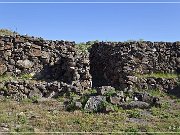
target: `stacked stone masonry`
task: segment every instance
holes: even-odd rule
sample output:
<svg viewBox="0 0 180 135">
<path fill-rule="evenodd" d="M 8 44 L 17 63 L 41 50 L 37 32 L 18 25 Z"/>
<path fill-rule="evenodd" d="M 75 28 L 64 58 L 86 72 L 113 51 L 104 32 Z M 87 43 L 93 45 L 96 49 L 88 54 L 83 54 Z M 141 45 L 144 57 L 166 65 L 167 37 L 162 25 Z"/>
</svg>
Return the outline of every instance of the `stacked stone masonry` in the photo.
<svg viewBox="0 0 180 135">
<path fill-rule="evenodd" d="M 139 42 L 104 42 L 94 43 L 88 53 L 81 53 L 75 48 L 76 42 L 43 40 L 42 38 L 38 38 L 25 36 L 15 35 L 17 36 L 0 36 L 0 76 L 5 75 L 18 77 L 24 74 L 30 74 L 34 76 L 35 80 L 11 80 L 4 82 L 0 82 L 0 89 L 5 88 L 9 91 L 2 90 L 0 95 L 7 95 L 9 96 L 14 95 L 15 98 L 21 95 L 21 97 L 31 97 L 36 96 L 52 98 L 67 92 L 74 92 L 81 95 L 84 90 L 94 88 L 92 87 L 110 86 L 120 91 L 132 91 L 136 89 L 154 89 L 171 90 L 178 86 L 178 78 L 139 78 L 135 75 L 140 75 L 154 73 L 165 73 L 180 74 L 180 42 L 151 42 L 147 41 Z"/>
<path fill-rule="evenodd" d="M 109 85 L 121 90 L 125 91 L 127 90 L 131 90 L 135 87 L 139 89 L 151 89 L 158 88 L 166 90 L 170 90 L 177 86 L 178 78 L 140 78 L 136 77 L 136 75 L 140 76 L 146 74 L 159 73 L 180 74 L 180 42 L 173 42 L 175 43 L 167 42 L 143 42 L 119 42 L 115 43 L 109 42 L 102 42 L 94 44 L 90 52 L 90 68 L 91 66 L 90 72 L 92 76 L 93 86 L 98 86 Z"/>
<path fill-rule="evenodd" d="M 89 73 L 90 66 L 89 65 L 89 61 L 88 54 L 81 55 L 75 48 L 75 42 L 60 41 L 56 41 L 44 40 L 40 38 L 37 38 L 25 36 L 18 36 L 18 35 L 14 37 L 10 36 L 6 36 L 0 37 L 0 75 L 4 75 L 13 76 L 17 77 L 25 74 L 29 74 L 34 75 L 34 78 L 36 78 L 36 85 L 40 84 L 37 80 L 43 80 L 49 83 L 45 85 L 46 90 L 56 91 L 56 92 L 66 88 L 78 93 L 82 90 L 91 88 L 91 76 Z M 15 88 L 20 91 L 24 91 L 29 88 L 27 96 L 31 91 L 36 90 L 36 92 L 40 90 L 43 91 L 38 87 L 33 87 L 34 85 L 27 87 L 28 83 L 24 82 L 13 82 L 9 81 L 11 82 L 6 82 L 5 86 L 9 89 L 9 85 L 16 87 L 23 87 L 22 90 Z M 57 90 L 52 90 L 49 86 L 51 82 L 53 85 L 55 81 L 59 84 L 56 85 L 58 86 Z M 47 93 L 42 96 L 47 96 Z"/>
</svg>

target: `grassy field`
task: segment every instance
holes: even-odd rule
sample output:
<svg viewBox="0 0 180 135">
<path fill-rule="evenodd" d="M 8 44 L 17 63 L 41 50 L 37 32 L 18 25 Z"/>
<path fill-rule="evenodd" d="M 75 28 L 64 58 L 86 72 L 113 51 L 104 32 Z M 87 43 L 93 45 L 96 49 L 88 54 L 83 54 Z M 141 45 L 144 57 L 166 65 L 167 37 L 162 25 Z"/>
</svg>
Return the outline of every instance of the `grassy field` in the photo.
<svg viewBox="0 0 180 135">
<path fill-rule="evenodd" d="M 180 132 L 180 99 L 174 97 L 170 97 L 165 94 L 159 98 L 163 99 L 163 104 L 161 108 L 153 108 L 145 110 L 138 109 L 128 110 L 122 110 L 121 108 L 116 112 L 112 112 L 108 114 L 98 113 L 89 113 L 79 110 L 73 112 L 69 112 L 65 111 L 60 101 L 55 100 L 51 100 L 37 103 L 33 103 L 28 100 L 17 102 L 6 98 L 2 98 L 0 102 L 0 132 L 17 132 L 18 135 L 20 131 L 21 132 L 34 132 L 28 134 L 38 134 L 38 132 L 115 132 L 122 132 L 130 134 L 141 134 L 137 132 Z M 156 133 L 145 133 L 154 135 Z M 132 132 L 134 133 L 127 133 Z"/>
</svg>

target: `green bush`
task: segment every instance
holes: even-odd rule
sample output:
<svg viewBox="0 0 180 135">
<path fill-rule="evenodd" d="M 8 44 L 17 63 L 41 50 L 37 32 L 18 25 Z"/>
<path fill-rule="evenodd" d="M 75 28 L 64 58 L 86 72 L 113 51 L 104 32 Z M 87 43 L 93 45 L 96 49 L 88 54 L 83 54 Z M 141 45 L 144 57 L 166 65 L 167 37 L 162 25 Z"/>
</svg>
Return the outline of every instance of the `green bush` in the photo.
<svg viewBox="0 0 180 135">
<path fill-rule="evenodd" d="M 83 94 L 86 95 L 92 95 L 97 94 L 97 90 L 95 89 L 88 89 L 84 91 Z"/>
<path fill-rule="evenodd" d="M 27 122 L 27 118 L 25 114 L 20 114 L 22 115 L 18 115 L 18 122 L 20 122 L 20 124 L 26 124 Z"/>
<path fill-rule="evenodd" d="M 75 46 L 78 51 L 79 49 L 79 52 L 86 53 L 87 53 L 94 43 L 98 43 L 100 41 L 96 40 L 94 41 L 89 41 L 85 43 L 86 42 L 77 43 Z"/>
<path fill-rule="evenodd" d="M 85 105 L 89 98 L 89 96 L 87 95 L 83 95 L 80 100 L 80 102 L 82 103 L 83 109 Z"/>
<path fill-rule="evenodd" d="M 116 93 L 115 89 L 113 89 L 109 91 L 104 94 L 104 96 L 110 97 L 111 96 L 115 95 Z"/>
<path fill-rule="evenodd" d="M 150 95 L 160 97 L 165 97 L 166 95 L 167 94 L 163 91 L 159 89 L 151 89 L 147 91 Z"/>
<path fill-rule="evenodd" d="M 91 48 L 91 43 L 90 45 L 82 42 L 83 43 L 76 44 L 75 47 L 78 51 L 83 53 L 87 53 L 90 48 Z"/>
</svg>

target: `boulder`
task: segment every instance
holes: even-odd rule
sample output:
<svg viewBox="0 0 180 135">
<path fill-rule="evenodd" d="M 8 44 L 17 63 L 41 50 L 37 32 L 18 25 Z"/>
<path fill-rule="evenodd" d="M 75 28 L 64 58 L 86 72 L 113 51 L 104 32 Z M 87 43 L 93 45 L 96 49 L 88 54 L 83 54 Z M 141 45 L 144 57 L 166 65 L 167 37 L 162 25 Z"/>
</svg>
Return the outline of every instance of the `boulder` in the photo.
<svg viewBox="0 0 180 135">
<path fill-rule="evenodd" d="M 152 105 L 155 105 L 158 101 L 159 103 L 159 98 L 157 97 L 152 96 L 146 92 L 142 93 L 138 92 L 136 92 L 132 95 L 135 97 L 133 98 L 138 100 L 136 101 L 142 101 L 148 103 Z"/>
<path fill-rule="evenodd" d="M 35 89 L 30 90 L 30 92 L 28 96 L 30 98 L 41 98 L 43 96 L 40 90 L 35 87 L 33 88 Z"/>
<path fill-rule="evenodd" d="M 91 96 L 86 103 L 84 109 L 86 111 L 92 112 L 96 112 L 103 111 L 103 109 L 102 105 L 105 100 L 105 97 L 103 96 Z"/>
<path fill-rule="evenodd" d="M 120 104 L 121 101 L 122 103 L 123 98 L 122 97 L 114 96 L 110 96 L 110 103 L 116 105 Z"/>
</svg>

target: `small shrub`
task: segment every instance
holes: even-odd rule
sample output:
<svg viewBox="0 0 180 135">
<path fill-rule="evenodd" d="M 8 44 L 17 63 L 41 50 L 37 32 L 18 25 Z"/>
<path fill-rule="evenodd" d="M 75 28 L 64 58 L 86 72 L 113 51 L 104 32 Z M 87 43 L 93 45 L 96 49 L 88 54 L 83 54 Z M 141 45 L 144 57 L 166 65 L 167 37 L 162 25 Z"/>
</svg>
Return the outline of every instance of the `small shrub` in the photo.
<svg viewBox="0 0 180 135">
<path fill-rule="evenodd" d="M 112 105 L 113 111 L 117 112 L 120 111 L 121 111 L 117 105 Z"/>
<path fill-rule="evenodd" d="M 20 124 L 26 124 L 27 122 L 27 118 L 25 114 L 21 115 L 18 115 L 18 122 L 20 122 Z"/>
<path fill-rule="evenodd" d="M 91 44 L 87 44 L 83 42 L 81 43 L 75 45 L 77 46 L 75 46 L 78 51 L 83 53 L 87 53 L 89 49 L 90 49 L 92 45 Z"/>
<path fill-rule="evenodd" d="M 106 108 L 109 108 L 111 110 L 109 111 L 118 112 L 119 111 L 119 107 L 116 105 L 114 105 L 106 101 L 102 101 L 100 105 L 98 107 L 98 111 L 100 112 L 104 112 L 102 111 L 106 112 L 107 111 Z"/>
<path fill-rule="evenodd" d="M 18 78 L 22 79 L 26 79 L 24 80 L 31 79 L 33 78 L 33 75 L 31 74 L 23 74 Z"/>
<path fill-rule="evenodd" d="M 84 91 L 83 94 L 86 95 L 93 95 L 97 94 L 97 93 L 96 89 L 88 89 Z"/>
<path fill-rule="evenodd" d="M 159 89 L 150 89 L 152 90 L 148 90 L 148 93 L 153 96 L 161 97 L 165 97 L 166 95 L 167 94 Z"/>
<path fill-rule="evenodd" d="M 30 98 L 31 102 L 36 102 L 38 98 L 39 100 L 39 97 L 38 96 L 34 96 Z"/>
<path fill-rule="evenodd" d="M 80 100 L 80 103 L 81 101 L 83 108 L 87 102 L 89 98 L 89 96 L 87 95 L 83 95 Z"/>
<path fill-rule="evenodd" d="M 106 101 L 102 101 L 98 106 L 98 107 L 97 111 L 100 112 L 101 112 L 105 111 L 106 107 L 110 105 L 111 104 Z"/>
<path fill-rule="evenodd" d="M 138 109 L 134 109 L 132 110 L 127 110 L 127 114 L 128 114 L 130 118 L 140 118 L 142 116 L 139 110 Z"/>
<path fill-rule="evenodd" d="M 104 96 L 110 97 L 111 96 L 115 95 L 116 93 L 115 89 L 113 89 L 109 91 L 104 94 Z"/>
<path fill-rule="evenodd" d="M 70 92 L 70 98 L 76 97 L 77 96 L 74 92 Z"/>
<path fill-rule="evenodd" d="M 71 100 L 76 100 L 80 99 L 80 96 L 73 92 L 70 92 L 69 97 L 67 97 Z"/>
<path fill-rule="evenodd" d="M 68 111 L 72 111 L 76 110 L 75 102 L 71 100 L 72 101 L 68 101 L 70 102 L 66 105 L 66 110 Z"/>
</svg>

